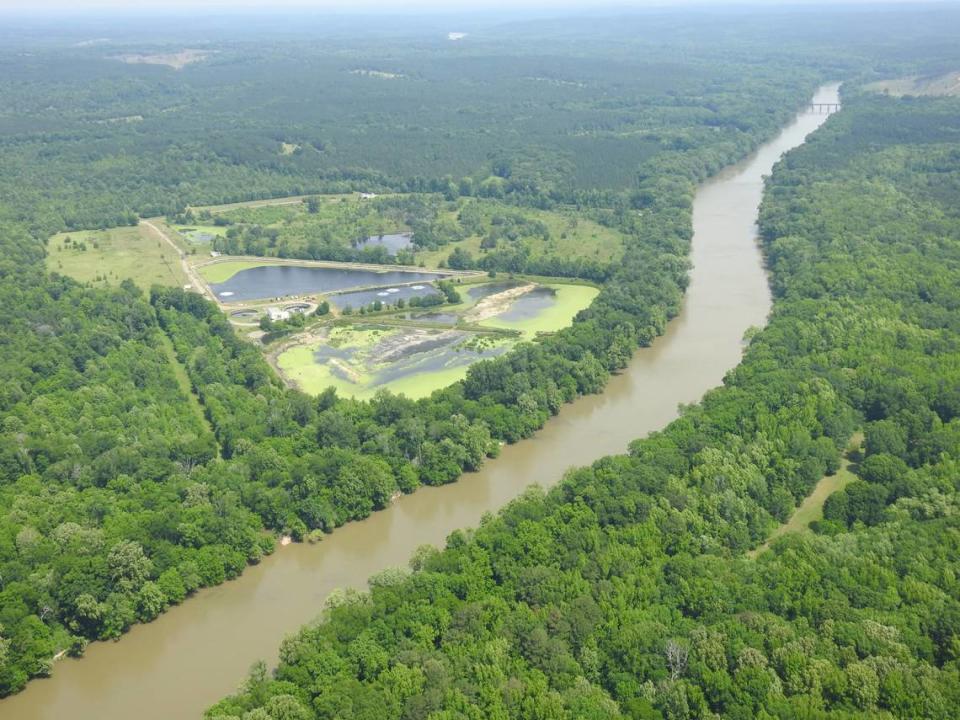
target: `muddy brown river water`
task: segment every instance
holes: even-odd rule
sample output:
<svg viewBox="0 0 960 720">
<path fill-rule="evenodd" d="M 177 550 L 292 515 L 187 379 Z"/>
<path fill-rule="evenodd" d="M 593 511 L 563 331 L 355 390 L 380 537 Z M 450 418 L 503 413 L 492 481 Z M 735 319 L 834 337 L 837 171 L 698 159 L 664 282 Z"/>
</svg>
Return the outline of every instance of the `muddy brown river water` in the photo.
<svg viewBox="0 0 960 720">
<path fill-rule="evenodd" d="M 772 301 L 756 240 L 756 213 L 762 191 L 762 180 L 782 153 L 802 143 L 807 134 L 824 122 L 827 115 L 801 114 L 778 136 L 740 164 L 727 169 L 698 189 L 694 205 L 693 270 L 683 311 L 653 345 L 637 353 L 626 371 L 612 379 L 603 395 L 582 398 L 561 410 L 534 438 L 505 448 L 499 458 L 454 484 L 438 488 L 425 487 L 365 520 L 342 527 L 317 545 L 288 545 L 235 580 L 203 591 L 148 625 L 136 626 L 118 642 L 92 644 L 83 659 L 58 661 L 52 678 L 32 681 L 23 693 L 0 702 L 2 720 L 165 720 L 200 717 L 206 707 L 235 689 L 257 658 L 275 663 L 280 640 L 316 616 L 328 594 L 337 587 L 364 587 L 367 577 L 387 567 L 405 565 L 416 547 L 425 543 L 440 545 L 453 529 L 477 524 L 483 514 L 500 508 L 534 482 L 546 486 L 559 482 L 565 470 L 626 449 L 628 442 L 664 426 L 677 415 L 678 404 L 696 402 L 705 391 L 721 383 L 724 374 L 740 360 L 745 330 L 764 324 Z M 815 102 L 837 102 L 836 84 L 819 89 Z"/>
</svg>

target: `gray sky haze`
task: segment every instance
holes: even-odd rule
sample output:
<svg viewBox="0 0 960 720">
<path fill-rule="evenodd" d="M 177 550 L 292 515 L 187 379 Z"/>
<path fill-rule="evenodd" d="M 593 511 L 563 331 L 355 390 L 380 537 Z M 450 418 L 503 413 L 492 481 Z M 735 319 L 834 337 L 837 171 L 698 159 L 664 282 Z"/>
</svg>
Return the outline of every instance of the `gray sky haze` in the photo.
<svg viewBox="0 0 960 720">
<path fill-rule="evenodd" d="M 521 10 L 525 9 L 554 10 L 584 9 L 593 11 L 651 7 L 691 7 L 746 6 L 783 7 L 807 5 L 917 4 L 956 4 L 948 0 L 939 3 L 926 0 L 845 0 L 841 4 L 831 0 L 629 0 L 591 2 L 584 0 L 281 0 L 274 2 L 266 0 L 0 0 L 0 8 L 30 12 L 66 12 L 74 14 L 88 10 L 113 10 L 132 13 L 145 12 L 181 12 L 218 10 L 304 10 L 350 12 L 420 12 L 424 11 L 457 13 L 493 10 Z"/>
</svg>

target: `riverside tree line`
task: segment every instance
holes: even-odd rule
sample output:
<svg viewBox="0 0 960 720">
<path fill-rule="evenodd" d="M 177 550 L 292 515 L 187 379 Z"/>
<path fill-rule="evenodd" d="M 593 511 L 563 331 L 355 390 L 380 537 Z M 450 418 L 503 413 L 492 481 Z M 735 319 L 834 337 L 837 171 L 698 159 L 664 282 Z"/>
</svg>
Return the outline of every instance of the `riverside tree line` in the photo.
<svg viewBox="0 0 960 720">
<path fill-rule="evenodd" d="M 0 116 L 0 305 L 2 309 L 0 383 L 0 695 L 20 690 L 30 677 L 48 674 L 59 651 L 80 654 L 88 640 L 119 637 L 133 622 L 148 621 L 197 589 L 233 577 L 273 548 L 275 533 L 317 534 L 381 508 L 396 491 L 453 481 L 506 443 L 524 439 L 576 394 L 601 391 L 608 375 L 665 328 L 683 296 L 690 231 L 690 200 L 696 183 L 774 134 L 821 80 L 868 66 L 867 51 L 810 48 L 773 55 L 763 70 L 755 54 L 780 48 L 730 24 L 731 38 L 712 45 L 714 22 L 689 24 L 699 50 L 649 55 L 642 43 L 673 27 L 669 18 L 597 26 L 572 53 L 548 23 L 545 38 L 518 51 L 509 31 L 489 55 L 393 46 L 410 84 L 393 85 L 350 73 L 339 54 L 308 44 L 225 43 L 215 61 L 178 72 L 122 65 L 56 36 L 39 49 L 11 39 L 1 84 L 9 112 Z M 326 394 L 314 398 L 283 388 L 259 354 L 239 341 L 214 306 L 195 296 L 160 287 L 144 298 L 130 282 L 97 290 L 43 270 L 44 240 L 56 231 L 109 226 L 196 205 L 283 195 L 368 189 L 444 192 L 447 174 L 481 184 L 491 177 L 503 178 L 503 202 L 538 207 L 555 201 L 605 214 L 625 238 L 624 258 L 571 328 L 473 368 L 465 381 L 417 402 L 385 394 L 366 404 Z M 857 424 L 875 420 L 828 377 L 805 378 L 781 409 L 772 395 L 766 424 L 788 423 L 784 444 L 763 445 L 776 472 L 761 482 L 732 445 L 717 457 L 724 493 L 699 492 L 712 475 L 689 485 L 686 475 L 719 413 L 724 431 L 749 437 L 749 422 L 731 409 L 688 412 L 689 444 L 663 440 L 669 472 L 633 459 L 614 459 L 583 475 L 585 518 L 634 536 L 647 511 L 638 486 L 668 519 L 666 541 L 691 554 L 674 576 L 695 580 L 705 550 L 754 546 L 836 459 L 836 447 Z M 515 533 L 529 559 L 543 560 L 524 582 L 529 595 L 515 634 L 494 623 L 501 645 L 484 651 L 513 663 L 520 647 L 556 660 L 575 685 L 557 685 L 555 672 L 518 664 L 501 689 L 533 709 L 575 687 L 585 705 L 664 709 L 663 699 L 641 682 L 638 667 L 623 661 L 622 695 L 603 672 L 607 650 L 598 637 L 584 655 L 601 617 L 586 600 L 572 645 L 559 625 L 543 625 L 543 610 L 566 592 L 550 577 L 548 504 L 535 501 Z M 329 674 L 345 680 L 350 699 L 314 700 L 305 674 L 270 683 L 263 676 L 219 714 L 336 713 L 379 702 L 387 670 L 425 697 L 420 712 L 473 697 L 440 656 L 397 663 L 388 620 L 375 621 L 377 634 L 344 651 L 365 669 L 330 658 Z M 877 38 L 898 37 L 904 71 L 931 57 L 930 47 L 890 19 L 871 27 Z M 444 555 L 423 558 L 412 584 L 444 576 L 446 560 L 481 547 L 463 534 Z M 690 643 L 677 634 L 670 691 L 701 708 L 686 688 Z M 626 572 L 638 559 L 622 549 L 583 576 L 612 593 L 611 567 Z M 861 499 L 850 491 L 829 517 L 835 528 L 857 525 Z M 465 594 L 438 588 L 436 631 L 449 629 L 442 604 Z M 603 533 L 576 532 L 585 558 L 597 550 Z M 462 624 L 465 634 L 483 639 L 483 607 Z M 374 63 L 388 47 L 357 42 L 357 57 Z M 398 126 L 397 92 L 407 108 L 433 107 Z M 169 347 L 192 384 L 190 398 L 180 390 Z M 794 24 L 771 18 L 769 29 L 793 38 Z M 366 621 L 363 601 L 342 610 Z M 932 15 L 924 37 L 949 24 Z M 520 574 L 505 560 L 498 582 Z M 304 152 L 282 155 L 281 142 L 299 144 Z M 491 122 L 509 129 L 508 135 L 488 136 Z M 519 98 L 535 119 L 515 113 Z M 917 459 L 889 452 L 913 469 Z M 419 670 L 439 684 L 420 685 Z M 574 96 L 565 81 L 586 86 Z M 659 558 L 655 541 L 644 553 Z"/>
<path fill-rule="evenodd" d="M 283 642 L 280 665 L 272 678 L 257 666 L 240 692 L 207 711 L 211 720 L 374 718 L 846 718 L 856 717 L 953 718 L 960 709 L 960 473 L 960 215 L 954 201 L 960 185 L 960 100 L 905 100 L 849 95 L 844 110 L 776 167 L 764 201 L 760 224 L 776 297 L 770 326 L 753 337 L 745 359 L 723 384 L 666 429 L 632 445 L 629 455 L 610 457 L 573 472 L 550 492 L 532 491 L 475 530 L 453 532 L 442 551 L 426 547 L 411 560 L 412 572 L 386 571 L 370 580 L 371 592 L 330 598 L 324 620 Z M 829 497 L 813 532 L 786 535 L 754 559 L 744 554 L 766 538 L 822 476 L 836 471 L 839 452 L 857 428 L 865 431 L 865 452 L 856 481 Z"/>
</svg>

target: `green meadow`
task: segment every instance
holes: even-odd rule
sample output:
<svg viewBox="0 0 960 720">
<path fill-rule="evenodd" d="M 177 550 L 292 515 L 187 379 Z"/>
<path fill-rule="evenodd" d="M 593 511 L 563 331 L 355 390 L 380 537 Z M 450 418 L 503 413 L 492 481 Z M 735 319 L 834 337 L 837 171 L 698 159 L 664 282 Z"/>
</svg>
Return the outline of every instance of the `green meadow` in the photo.
<svg viewBox="0 0 960 720">
<path fill-rule="evenodd" d="M 221 262 L 214 262 L 198 267 L 197 270 L 202 277 L 209 283 L 216 284 L 225 282 L 238 273 L 244 270 L 270 265 L 275 263 L 260 261 L 241 261 L 228 260 Z"/>
<path fill-rule="evenodd" d="M 182 268 L 178 254 L 172 247 L 142 225 L 118 227 L 102 230 L 59 233 L 49 239 L 45 261 L 48 269 L 71 277 L 81 282 L 98 285 L 117 284 L 128 278 L 146 291 L 154 284 L 180 286 L 189 282 Z"/>
<path fill-rule="evenodd" d="M 403 262 L 433 268 L 441 267 L 457 247 L 480 259 L 486 252 L 523 249 L 531 258 L 548 257 L 578 258 L 608 264 L 623 253 L 623 237 L 621 233 L 565 206 L 550 210 L 517 207 L 492 198 L 461 197 L 451 201 L 434 194 L 390 194 L 364 199 L 359 194 L 303 197 L 197 208 L 169 220 L 181 234 L 193 230 L 214 234 L 213 247 L 226 254 L 313 259 L 358 260 L 356 244 L 369 237 L 410 232 L 418 241 L 404 256 Z"/>
</svg>

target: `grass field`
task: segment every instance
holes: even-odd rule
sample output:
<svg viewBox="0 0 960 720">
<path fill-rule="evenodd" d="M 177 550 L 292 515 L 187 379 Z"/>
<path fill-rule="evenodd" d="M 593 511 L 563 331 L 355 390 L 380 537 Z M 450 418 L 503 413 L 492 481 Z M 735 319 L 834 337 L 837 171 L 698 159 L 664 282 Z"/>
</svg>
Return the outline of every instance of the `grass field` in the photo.
<svg viewBox="0 0 960 720">
<path fill-rule="evenodd" d="M 534 317 L 520 321 L 508 321 L 496 316 L 480 322 L 482 326 L 520 331 L 526 337 L 530 338 L 541 332 L 555 332 L 569 326 L 578 312 L 588 307 L 599 293 L 598 289 L 591 286 L 568 284 L 551 284 L 546 286 L 552 288 L 557 292 L 555 304 L 539 313 Z"/>
<path fill-rule="evenodd" d="M 550 230 L 550 239 L 545 241 L 539 238 L 528 238 L 524 240 L 533 257 L 552 255 L 568 258 L 582 257 L 607 263 L 619 256 L 623 248 L 623 238 L 618 232 L 590 220 L 561 211 L 546 211 L 524 208 L 522 212 L 526 217 L 543 222 Z M 459 242 L 449 244 L 436 250 L 423 250 L 416 254 L 417 263 L 422 262 L 429 268 L 437 268 L 441 261 L 445 261 L 456 247 L 469 252 L 476 258 L 482 257 L 484 251 L 481 247 L 482 236 L 476 235 Z M 499 207 L 494 202 L 491 207 Z M 451 218 L 456 214 L 450 213 Z"/>
<path fill-rule="evenodd" d="M 146 291 L 154 284 L 181 286 L 189 282 L 182 268 L 179 257 L 172 247 L 142 226 L 112 228 L 107 230 L 61 233 L 49 238 L 46 263 L 49 270 L 68 275 L 81 282 L 99 285 L 117 284 L 129 278 Z"/>
<path fill-rule="evenodd" d="M 188 241 L 192 243 L 191 237 L 192 231 L 220 237 L 225 236 L 227 229 L 226 227 L 209 224 L 196 224 L 186 225 L 174 224 L 169 226 L 173 229 Z"/>
<path fill-rule="evenodd" d="M 216 214 L 243 207 L 252 208 L 274 206 L 294 206 L 302 204 L 307 196 L 292 196 L 259 200 L 246 201 L 226 204 L 203 206 L 193 206 L 192 210 L 199 213 L 205 211 Z M 328 195 L 320 196 L 325 200 L 329 200 L 345 198 L 349 199 L 359 197 L 357 194 L 339 194 L 337 195 Z"/>
<path fill-rule="evenodd" d="M 224 282 L 228 280 L 239 272 L 249 269 L 274 264 L 269 261 L 225 261 L 206 265 L 196 268 L 197 272 L 209 283 L 216 284 Z"/>
</svg>

